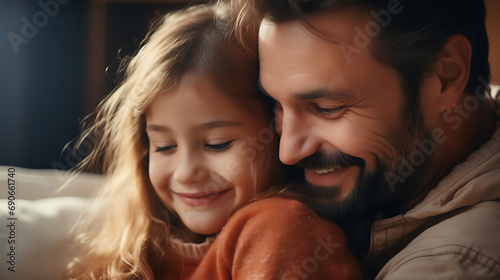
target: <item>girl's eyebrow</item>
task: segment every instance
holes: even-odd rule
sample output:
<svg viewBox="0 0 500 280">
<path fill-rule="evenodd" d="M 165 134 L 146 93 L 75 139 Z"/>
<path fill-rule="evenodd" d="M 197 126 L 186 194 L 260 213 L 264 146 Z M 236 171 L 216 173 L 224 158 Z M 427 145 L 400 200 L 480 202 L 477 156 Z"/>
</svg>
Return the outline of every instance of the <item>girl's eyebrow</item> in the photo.
<svg viewBox="0 0 500 280">
<path fill-rule="evenodd" d="M 164 132 L 168 132 L 172 130 L 171 129 L 165 126 L 159 125 L 150 125 L 146 127 L 146 131 Z"/>
<path fill-rule="evenodd" d="M 208 130 L 216 128 L 225 127 L 240 126 L 243 124 L 239 122 L 230 121 L 226 120 L 216 120 L 199 125 L 199 128 L 203 130 Z M 148 125 L 146 129 L 146 131 L 162 132 L 170 132 L 171 130 L 169 127 L 160 125 Z"/>
<path fill-rule="evenodd" d="M 205 123 L 201 125 L 200 126 L 201 129 L 206 130 L 223 127 L 240 126 L 243 124 L 239 122 L 238 122 L 223 120 L 215 120 L 217 121 L 213 121 Z"/>
</svg>

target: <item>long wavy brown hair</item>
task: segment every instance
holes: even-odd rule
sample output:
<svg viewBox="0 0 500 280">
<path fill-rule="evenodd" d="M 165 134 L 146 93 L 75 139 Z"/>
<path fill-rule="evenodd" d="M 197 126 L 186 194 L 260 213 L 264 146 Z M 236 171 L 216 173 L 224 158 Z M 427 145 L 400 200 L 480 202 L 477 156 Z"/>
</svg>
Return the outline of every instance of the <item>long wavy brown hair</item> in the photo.
<svg viewBox="0 0 500 280">
<path fill-rule="evenodd" d="M 200 73 L 209 77 L 220 90 L 238 106 L 256 116 L 271 117 L 268 103 L 257 87 L 258 63 L 256 29 L 249 25 L 244 34 L 232 32 L 236 17 L 225 4 L 202 4 L 183 9 L 166 15 L 154 25 L 137 53 L 125 62 L 123 82 L 98 106 L 92 122 L 85 126 L 78 146 L 90 139 L 96 143 L 92 151 L 77 168 L 78 172 L 97 169 L 106 174 L 106 180 L 97 200 L 98 206 L 92 208 L 81 220 L 76 229 L 77 236 L 76 241 L 80 255 L 72 260 L 67 267 L 64 279 L 167 279 L 168 267 L 165 261 L 171 249 L 169 243 L 173 227 L 178 231 L 187 230 L 177 216 L 159 200 L 148 178 L 148 140 L 145 130 L 145 114 L 150 104 L 158 94 L 172 88 L 188 72 Z M 255 162 L 252 170 L 256 184 L 272 185 L 278 179 L 277 138 L 263 151 L 265 155 Z"/>
</svg>

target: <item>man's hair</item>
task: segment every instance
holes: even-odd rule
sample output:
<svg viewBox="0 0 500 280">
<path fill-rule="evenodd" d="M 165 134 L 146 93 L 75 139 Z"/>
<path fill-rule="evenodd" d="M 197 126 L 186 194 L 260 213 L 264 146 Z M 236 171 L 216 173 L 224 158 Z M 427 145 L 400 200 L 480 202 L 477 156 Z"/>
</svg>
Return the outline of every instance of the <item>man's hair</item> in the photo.
<svg viewBox="0 0 500 280">
<path fill-rule="evenodd" d="M 402 87 L 406 93 L 409 107 L 415 109 L 418 105 L 419 85 L 425 75 L 437 61 L 441 50 L 444 45 L 453 34 L 462 34 L 469 40 L 472 47 L 472 54 L 470 74 L 465 90 L 468 94 L 484 95 L 489 89 L 487 85 L 490 80 L 490 70 L 488 60 L 488 53 L 489 49 L 485 23 L 486 8 L 483 0 L 376 0 L 252 0 L 259 18 L 265 18 L 277 24 L 293 20 L 304 21 L 306 15 L 328 8 L 347 6 L 358 7 L 369 11 L 372 15 L 379 15 L 379 19 L 374 18 L 380 25 L 380 33 L 372 39 L 373 44 L 371 49 L 374 56 L 378 61 L 395 69 L 399 74 Z M 384 25 L 380 24 L 381 15 L 391 14 L 389 20 L 385 18 Z M 396 7 L 398 12 L 390 13 Z"/>
</svg>

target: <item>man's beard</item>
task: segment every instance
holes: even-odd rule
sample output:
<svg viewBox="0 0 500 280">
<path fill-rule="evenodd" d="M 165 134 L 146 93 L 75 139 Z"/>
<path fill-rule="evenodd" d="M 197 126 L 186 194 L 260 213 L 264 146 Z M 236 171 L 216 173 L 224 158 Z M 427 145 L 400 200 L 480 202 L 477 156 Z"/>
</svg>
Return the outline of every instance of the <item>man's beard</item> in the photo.
<svg viewBox="0 0 500 280">
<path fill-rule="evenodd" d="M 317 152 L 301 160 L 297 165 L 303 168 L 316 170 L 336 168 L 337 169 L 358 166 L 360 171 L 354 187 L 345 198 L 340 198 L 341 194 L 341 190 L 340 186 L 319 186 L 306 182 L 306 186 L 303 190 L 309 199 L 310 198 L 320 212 L 322 216 L 341 224 L 347 222 L 351 219 L 356 218 L 364 213 L 369 209 L 372 209 L 375 201 L 373 196 L 376 189 L 373 185 L 375 178 L 380 172 L 376 171 L 367 173 L 365 160 L 346 154 L 341 151 L 337 151 L 329 154 L 318 150 Z"/>
<path fill-rule="evenodd" d="M 336 169 L 354 166 L 358 166 L 360 171 L 354 186 L 345 198 L 341 198 L 341 190 L 340 186 L 319 186 L 306 182 L 306 186 L 302 191 L 311 201 L 325 218 L 340 224 L 345 224 L 360 218 L 373 216 L 376 213 L 391 213 L 396 212 L 415 195 L 418 189 L 420 179 L 430 160 L 426 158 L 426 162 L 420 166 L 415 166 L 414 172 L 409 176 L 404 178 L 404 181 L 394 186 L 386 178 L 387 171 L 397 175 L 397 170 L 391 170 L 390 164 L 383 161 L 378 157 L 375 158 L 375 166 L 368 171 L 366 163 L 363 159 L 349 155 L 340 151 L 329 153 L 321 151 L 317 152 L 301 160 L 297 165 L 303 168 L 316 170 L 336 168 Z M 404 145 L 405 147 L 399 146 L 398 148 L 404 149 L 401 154 L 401 158 L 407 158 L 407 155 L 415 148 L 413 146 Z"/>
</svg>

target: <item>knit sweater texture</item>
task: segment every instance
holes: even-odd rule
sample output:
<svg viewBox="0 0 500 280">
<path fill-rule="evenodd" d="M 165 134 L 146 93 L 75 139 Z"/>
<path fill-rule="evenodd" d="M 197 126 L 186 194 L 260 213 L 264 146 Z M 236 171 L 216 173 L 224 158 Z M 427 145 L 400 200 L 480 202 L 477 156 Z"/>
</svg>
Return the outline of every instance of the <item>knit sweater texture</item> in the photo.
<svg viewBox="0 0 500 280">
<path fill-rule="evenodd" d="M 333 223 L 319 217 L 302 203 L 295 200 L 282 198 L 268 198 L 251 203 L 234 214 L 217 237 L 208 239 L 202 244 L 183 243 L 178 240 L 173 242 L 178 254 L 169 261 L 174 268 L 167 279 L 319 279 L 362 279 L 359 267 L 355 259 L 346 246 L 345 236 L 341 229 Z"/>
</svg>

